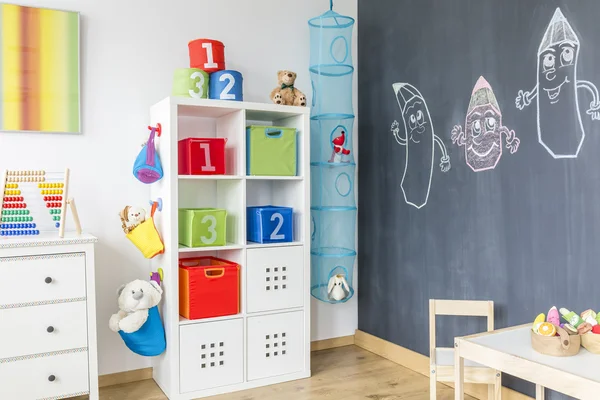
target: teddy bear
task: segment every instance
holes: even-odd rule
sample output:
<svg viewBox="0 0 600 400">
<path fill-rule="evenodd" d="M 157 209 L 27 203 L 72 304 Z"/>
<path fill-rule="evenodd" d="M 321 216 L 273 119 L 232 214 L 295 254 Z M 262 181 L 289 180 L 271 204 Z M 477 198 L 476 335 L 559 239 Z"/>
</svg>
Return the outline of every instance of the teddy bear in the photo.
<svg viewBox="0 0 600 400">
<path fill-rule="evenodd" d="M 126 206 L 119 214 L 122 224 L 122 228 L 125 233 L 126 234 L 130 233 L 133 229 L 146 220 L 146 212 L 144 208 L 135 206 Z"/>
<path fill-rule="evenodd" d="M 296 81 L 297 74 L 291 71 L 285 70 L 281 70 L 277 72 L 278 80 L 278 85 L 271 93 L 270 97 L 273 103 L 281 105 L 306 106 L 307 102 L 304 93 L 294 87 L 295 79 Z"/>
<path fill-rule="evenodd" d="M 117 332 L 122 331 L 126 333 L 132 333 L 138 331 L 144 324 L 148 318 L 149 313 L 149 309 L 159 304 L 163 292 L 161 286 L 155 281 L 135 280 L 120 287 L 117 292 L 119 309 L 118 313 L 112 315 L 109 321 L 109 327 L 112 331 Z"/>
</svg>

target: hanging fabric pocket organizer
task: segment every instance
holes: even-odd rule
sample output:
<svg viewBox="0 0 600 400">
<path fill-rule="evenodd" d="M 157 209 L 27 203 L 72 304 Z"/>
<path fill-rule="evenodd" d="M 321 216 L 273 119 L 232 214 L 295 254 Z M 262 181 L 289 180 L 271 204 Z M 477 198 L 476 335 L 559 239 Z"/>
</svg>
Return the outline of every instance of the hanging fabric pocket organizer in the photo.
<svg viewBox="0 0 600 400">
<path fill-rule="evenodd" d="M 129 240 L 143 253 L 144 257 L 150 259 L 156 256 L 156 255 L 164 253 L 164 245 L 154 223 L 154 214 L 160 203 L 154 201 L 151 210 L 151 216 L 126 235 Z"/>
<path fill-rule="evenodd" d="M 138 155 L 135 161 L 133 169 L 133 173 L 136 178 L 143 183 L 150 184 L 159 181 L 163 176 L 163 170 L 155 145 L 154 141 L 156 133 L 160 138 L 161 132 L 161 125 L 157 123 L 157 127 L 148 127 L 151 131 L 150 136 L 148 141 Z"/>
</svg>

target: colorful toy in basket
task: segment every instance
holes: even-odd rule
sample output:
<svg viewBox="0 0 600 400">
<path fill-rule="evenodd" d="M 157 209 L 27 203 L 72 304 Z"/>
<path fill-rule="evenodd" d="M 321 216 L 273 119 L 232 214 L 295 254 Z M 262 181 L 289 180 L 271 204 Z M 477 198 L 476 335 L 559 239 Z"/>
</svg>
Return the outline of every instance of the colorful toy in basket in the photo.
<svg viewBox="0 0 600 400">
<path fill-rule="evenodd" d="M 154 278 L 149 281 L 137 280 L 121 286 L 117 292 L 119 309 L 118 313 L 112 315 L 109 321 L 109 328 L 113 331 L 119 333 L 128 348 L 135 353 L 145 356 L 157 356 L 163 353 L 166 347 L 165 331 L 157 307 L 161 300 L 163 291 L 160 285 L 161 278 Z M 158 276 L 162 275 L 159 270 Z"/>
<path fill-rule="evenodd" d="M 226 173 L 225 150 L 227 138 L 187 138 L 178 141 L 178 173 L 181 175 L 222 175 Z"/>
<path fill-rule="evenodd" d="M 163 176 L 162 166 L 154 143 L 155 135 L 161 136 L 161 125 L 159 124 L 155 127 L 148 126 L 148 128 L 151 132 L 148 141 L 138 155 L 134 163 L 133 173 L 136 178 L 143 183 L 150 184 L 160 180 Z"/>
<path fill-rule="evenodd" d="M 581 340 L 576 329 L 569 324 L 561 325 L 558 315 L 558 311 L 556 307 L 552 307 L 548 313 L 548 317 L 542 313 L 537 316 L 533 323 L 531 331 L 531 344 L 533 349 L 538 352 L 543 354 L 562 357 L 574 355 L 578 353 L 581 345 Z M 560 308 L 560 311 L 565 319 L 569 321 L 573 320 L 571 314 L 568 310 Z M 568 315 L 567 319 L 564 315 Z"/>
<path fill-rule="evenodd" d="M 297 77 L 297 73 L 287 70 L 281 70 L 277 72 L 278 82 L 278 86 L 272 90 L 270 97 L 273 103 L 281 105 L 306 106 L 307 103 L 305 94 L 303 93 L 294 86 Z"/>
<path fill-rule="evenodd" d="M 248 241 L 260 243 L 272 243 L 293 242 L 293 209 L 288 207 L 280 207 L 268 205 L 266 206 L 259 206 L 247 207 L 247 235 Z"/>
<path fill-rule="evenodd" d="M 268 126 L 249 126 L 247 129 L 247 174 L 257 176 L 296 176 L 297 170 L 297 132 L 295 128 Z"/>
<path fill-rule="evenodd" d="M 180 315 L 191 320 L 237 314 L 240 312 L 240 267 L 237 263 L 214 257 L 198 257 L 198 258 L 179 259 L 179 293 Z"/>
<path fill-rule="evenodd" d="M 152 206 L 149 219 L 145 217 L 145 210 L 140 207 L 135 207 L 127 206 L 119 213 L 123 229 L 127 237 L 143 254 L 147 258 L 152 258 L 164 252 L 164 245 L 154 223 L 154 215 L 157 209 L 160 211 L 162 210 L 162 199 L 159 198 L 156 202 L 151 202 Z"/>
</svg>

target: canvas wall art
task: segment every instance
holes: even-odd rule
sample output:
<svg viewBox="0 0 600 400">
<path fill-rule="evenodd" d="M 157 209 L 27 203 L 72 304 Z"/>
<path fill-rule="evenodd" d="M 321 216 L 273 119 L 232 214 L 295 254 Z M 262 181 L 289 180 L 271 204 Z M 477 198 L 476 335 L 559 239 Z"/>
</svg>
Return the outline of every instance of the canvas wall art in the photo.
<svg viewBox="0 0 600 400">
<path fill-rule="evenodd" d="M 80 133 L 80 57 L 79 14 L 75 12 L 36 8 L 0 3 L 0 131 L 7 132 Z"/>
</svg>

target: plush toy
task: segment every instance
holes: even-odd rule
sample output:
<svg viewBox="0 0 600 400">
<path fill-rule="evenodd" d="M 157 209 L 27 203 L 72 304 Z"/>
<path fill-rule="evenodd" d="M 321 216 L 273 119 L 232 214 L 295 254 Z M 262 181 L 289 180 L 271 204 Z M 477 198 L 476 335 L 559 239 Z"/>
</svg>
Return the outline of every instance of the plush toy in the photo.
<svg viewBox="0 0 600 400">
<path fill-rule="evenodd" d="M 328 283 L 328 294 L 330 299 L 336 301 L 340 301 L 344 299 L 349 295 L 350 289 L 344 274 L 338 274 L 331 277 Z"/>
<path fill-rule="evenodd" d="M 333 146 L 333 150 L 332 155 L 329 161 L 331 163 L 338 163 L 342 162 L 343 156 L 346 156 L 350 154 L 350 150 L 344 148 L 346 140 L 345 132 L 346 131 L 342 130 L 339 136 L 335 137 L 332 141 Z"/>
<path fill-rule="evenodd" d="M 577 327 L 577 331 L 579 335 L 583 335 L 589 333 L 587 332 L 591 332 L 593 328 L 592 325 L 586 322 L 584 322 Z"/>
<path fill-rule="evenodd" d="M 556 307 L 554 306 L 548 311 L 547 321 L 558 327 L 559 325 L 560 327 L 560 318 L 559 313 Z"/>
<path fill-rule="evenodd" d="M 302 92 L 294 87 L 295 79 L 296 81 L 297 74 L 291 71 L 285 70 L 281 70 L 277 72 L 278 80 L 278 85 L 271 93 L 270 97 L 273 103 L 282 105 L 305 106 L 307 105 L 306 96 Z"/>
<path fill-rule="evenodd" d="M 125 234 L 129 233 L 139 225 L 146 220 L 146 212 L 144 208 L 135 206 L 126 206 L 119 214 L 122 224 L 122 228 Z"/>
<path fill-rule="evenodd" d="M 136 280 L 118 288 L 118 298 L 119 312 L 112 315 L 109 321 L 109 326 L 112 331 L 117 332 L 122 331 L 126 333 L 132 333 L 138 331 L 148 319 L 149 309 L 159 304 L 163 292 L 160 286 L 155 280 L 150 281 Z"/>
<path fill-rule="evenodd" d="M 562 316 L 562 318 L 575 328 L 578 328 L 584 321 L 578 314 L 565 308 L 560 308 L 560 313 Z"/>
</svg>

